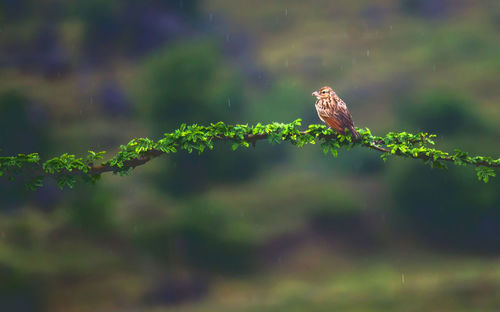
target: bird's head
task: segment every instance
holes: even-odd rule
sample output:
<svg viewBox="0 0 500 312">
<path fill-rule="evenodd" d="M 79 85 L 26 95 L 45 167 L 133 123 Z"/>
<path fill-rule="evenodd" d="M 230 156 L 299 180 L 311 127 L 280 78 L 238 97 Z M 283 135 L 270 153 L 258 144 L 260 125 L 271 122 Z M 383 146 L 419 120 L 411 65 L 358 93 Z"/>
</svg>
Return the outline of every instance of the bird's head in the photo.
<svg viewBox="0 0 500 312">
<path fill-rule="evenodd" d="M 318 99 L 324 99 L 330 97 L 334 95 L 334 93 L 333 89 L 327 86 L 325 86 L 314 92 L 311 94 L 314 96 Z"/>
</svg>

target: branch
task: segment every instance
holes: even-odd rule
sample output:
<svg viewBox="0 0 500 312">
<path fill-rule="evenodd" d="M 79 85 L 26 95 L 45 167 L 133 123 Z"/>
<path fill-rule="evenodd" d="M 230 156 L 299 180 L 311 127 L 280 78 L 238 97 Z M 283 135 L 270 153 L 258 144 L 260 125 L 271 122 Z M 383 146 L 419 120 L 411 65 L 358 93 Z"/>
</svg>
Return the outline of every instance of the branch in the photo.
<svg viewBox="0 0 500 312">
<path fill-rule="evenodd" d="M 207 126 L 192 125 L 188 127 L 184 124 L 178 129 L 170 133 L 165 133 L 162 139 L 155 141 L 145 138 L 132 139 L 127 145 L 120 146 L 120 151 L 109 160 L 96 165 L 95 162 L 103 158 L 104 152 L 90 152 L 85 159 L 66 154 L 53 158 L 42 163 L 37 153 L 5 157 L 0 157 L 0 175 L 13 179 L 20 174 L 26 174 L 29 179 L 28 187 L 32 189 L 43 186 L 43 179 L 50 176 L 56 178 L 58 186 L 62 188 L 66 186 L 73 187 L 77 177 L 95 183 L 103 173 L 110 172 L 126 175 L 133 169 L 163 154 L 175 153 L 179 149 L 190 152 L 197 151 L 201 154 L 205 149 L 213 149 L 216 142 L 220 141 L 231 142 L 233 150 L 243 147 L 255 146 L 257 141 L 266 140 L 273 144 L 286 141 L 298 147 L 308 144 L 320 143 L 324 153 L 337 156 L 339 149 L 360 146 L 382 153 L 381 157 L 385 160 L 390 156 L 395 156 L 422 160 L 433 167 L 446 168 L 446 162 L 464 166 L 468 165 L 475 166 L 479 179 L 488 182 L 489 178 L 495 176 L 494 168 L 500 167 L 500 159 L 480 156 L 470 156 L 465 152 L 456 149 L 453 154 L 430 148 L 434 143 L 432 138 L 436 136 L 425 133 L 412 134 L 404 132 L 397 133 L 391 132 L 384 137 L 373 136 L 369 129 L 357 129 L 362 137 L 357 141 L 353 141 L 350 135 L 337 134 L 333 130 L 322 125 L 309 125 L 307 129 L 302 131 L 297 128 L 301 125 L 301 119 L 288 124 L 276 123 L 266 125 L 258 124 L 254 126 L 242 125 L 227 125 L 221 122 Z"/>
</svg>

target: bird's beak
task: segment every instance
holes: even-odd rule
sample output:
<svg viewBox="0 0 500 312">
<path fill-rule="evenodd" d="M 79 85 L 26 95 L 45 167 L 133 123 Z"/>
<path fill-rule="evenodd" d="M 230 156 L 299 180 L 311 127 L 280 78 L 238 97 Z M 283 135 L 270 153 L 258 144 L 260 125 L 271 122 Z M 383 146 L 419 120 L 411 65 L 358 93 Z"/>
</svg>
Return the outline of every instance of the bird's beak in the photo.
<svg viewBox="0 0 500 312">
<path fill-rule="evenodd" d="M 319 97 L 319 95 L 318 91 L 316 91 L 312 93 L 312 96 Z"/>
</svg>

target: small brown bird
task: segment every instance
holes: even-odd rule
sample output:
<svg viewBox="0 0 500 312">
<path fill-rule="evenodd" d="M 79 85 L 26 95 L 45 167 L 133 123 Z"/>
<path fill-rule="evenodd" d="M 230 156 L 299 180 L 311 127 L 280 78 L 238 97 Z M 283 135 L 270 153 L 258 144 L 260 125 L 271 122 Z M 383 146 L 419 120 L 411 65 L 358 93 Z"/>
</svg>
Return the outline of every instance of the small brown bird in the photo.
<svg viewBox="0 0 500 312">
<path fill-rule="evenodd" d="M 360 136 L 354 127 L 351 115 L 347 108 L 347 107 L 343 100 L 339 98 L 332 88 L 325 86 L 311 94 L 317 98 L 315 105 L 319 118 L 330 127 L 340 134 L 345 134 L 346 127 L 352 134 L 355 140 L 359 139 Z"/>
</svg>

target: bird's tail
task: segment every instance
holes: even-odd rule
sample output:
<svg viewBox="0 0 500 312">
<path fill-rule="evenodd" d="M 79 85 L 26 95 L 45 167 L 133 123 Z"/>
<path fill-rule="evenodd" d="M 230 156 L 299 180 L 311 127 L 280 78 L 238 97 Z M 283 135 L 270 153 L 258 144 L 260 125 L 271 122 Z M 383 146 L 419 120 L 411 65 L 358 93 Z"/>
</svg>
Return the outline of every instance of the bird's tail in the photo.
<svg viewBox="0 0 500 312">
<path fill-rule="evenodd" d="M 354 141 L 358 141 L 361 137 L 359 133 L 357 132 L 353 126 L 350 126 L 349 129 L 351 133 L 353 136 Z"/>
</svg>

